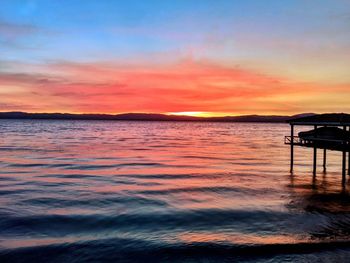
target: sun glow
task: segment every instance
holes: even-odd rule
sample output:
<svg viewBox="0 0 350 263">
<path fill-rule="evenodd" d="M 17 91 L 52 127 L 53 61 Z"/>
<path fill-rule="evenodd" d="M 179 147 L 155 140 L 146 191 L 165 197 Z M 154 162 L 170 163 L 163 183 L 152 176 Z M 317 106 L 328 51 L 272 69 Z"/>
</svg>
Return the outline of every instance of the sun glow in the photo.
<svg viewBox="0 0 350 263">
<path fill-rule="evenodd" d="M 203 117 L 208 117 L 213 115 L 209 112 L 193 111 L 185 111 L 183 112 L 170 112 L 167 114 L 171 115 L 184 116 Z"/>
<path fill-rule="evenodd" d="M 215 117 L 230 116 L 228 115 L 233 116 L 237 114 L 232 113 L 213 112 L 195 111 L 186 111 L 184 112 L 168 112 L 167 114 L 171 115 L 184 116 L 202 117 Z"/>
</svg>

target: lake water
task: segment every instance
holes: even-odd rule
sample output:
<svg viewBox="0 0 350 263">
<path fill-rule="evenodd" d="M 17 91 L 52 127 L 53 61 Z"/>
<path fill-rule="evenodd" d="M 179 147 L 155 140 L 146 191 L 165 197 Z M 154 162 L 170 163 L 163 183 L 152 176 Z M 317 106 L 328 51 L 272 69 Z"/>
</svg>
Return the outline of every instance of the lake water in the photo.
<svg viewBox="0 0 350 263">
<path fill-rule="evenodd" d="M 283 144 L 284 136 L 289 134 L 289 126 L 285 124 L 170 122 L 0 120 L 0 262 L 96 262 L 103 261 L 128 262 L 347 262 L 350 256 L 350 206 L 349 185 L 341 186 L 341 154 L 329 151 L 327 173 L 322 172 L 322 152 L 319 153 L 319 164 L 317 178 L 312 177 L 312 150 L 297 147 L 295 151 L 295 172 L 291 175 L 289 171 L 289 147 Z"/>
</svg>

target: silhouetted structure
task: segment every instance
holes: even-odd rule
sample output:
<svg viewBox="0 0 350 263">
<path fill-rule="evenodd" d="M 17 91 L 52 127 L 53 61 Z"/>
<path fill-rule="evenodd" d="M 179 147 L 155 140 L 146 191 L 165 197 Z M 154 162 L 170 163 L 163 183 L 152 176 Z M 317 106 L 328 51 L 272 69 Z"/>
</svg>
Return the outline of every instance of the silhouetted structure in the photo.
<svg viewBox="0 0 350 263">
<path fill-rule="evenodd" d="M 291 172 L 293 171 L 294 157 L 294 146 L 313 147 L 313 174 L 316 174 L 317 153 L 317 149 L 323 149 L 324 153 L 323 158 L 323 168 L 326 169 L 326 150 L 342 151 L 342 182 L 345 183 L 346 167 L 346 153 L 349 152 L 348 163 L 348 173 L 350 176 L 350 114 L 338 113 L 340 114 L 322 114 L 292 119 L 287 121 L 291 127 L 291 136 L 285 136 L 285 144 L 290 144 L 290 152 L 291 156 L 290 167 Z M 307 126 L 314 126 L 314 129 L 309 131 L 299 133 L 298 136 L 294 136 L 294 125 Z"/>
</svg>

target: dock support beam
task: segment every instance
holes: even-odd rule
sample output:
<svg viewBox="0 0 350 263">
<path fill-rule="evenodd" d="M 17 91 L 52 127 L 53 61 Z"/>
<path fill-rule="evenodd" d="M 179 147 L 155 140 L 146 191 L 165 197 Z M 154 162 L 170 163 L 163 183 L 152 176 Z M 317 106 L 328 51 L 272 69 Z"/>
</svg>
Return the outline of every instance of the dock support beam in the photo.
<svg viewBox="0 0 350 263">
<path fill-rule="evenodd" d="M 350 175 L 350 151 L 348 154 L 348 175 Z"/>
<path fill-rule="evenodd" d="M 347 142 L 344 139 L 343 144 L 344 148 L 342 154 L 342 182 L 344 186 L 346 179 L 346 156 L 347 154 L 345 150 Z M 343 126 L 343 130 L 346 132 L 347 130 L 347 126 Z M 350 160 L 349 161 L 350 163 Z"/>
<path fill-rule="evenodd" d="M 348 153 L 348 175 L 350 175 L 350 150 Z M 350 131 L 350 125 L 349 127 L 349 133 Z M 346 126 L 345 129 L 346 131 Z"/>
<path fill-rule="evenodd" d="M 343 186 L 345 184 L 346 176 L 346 151 L 343 151 L 342 154 L 342 182 Z"/>
<path fill-rule="evenodd" d="M 317 157 L 317 149 L 315 146 L 313 149 L 313 175 L 316 175 Z"/>
<path fill-rule="evenodd" d="M 326 157 L 327 159 L 326 154 L 326 149 L 324 149 L 323 158 L 323 171 L 326 172 Z"/>
<path fill-rule="evenodd" d="M 293 172 L 294 156 L 294 125 L 291 125 L 291 137 L 290 152 L 290 172 Z"/>
<path fill-rule="evenodd" d="M 314 177 L 316 175 L 317 159 L 317 148 L 318 147 L 314 146 L 313 155 L 313 173 Z M 317 125 L 315 125 L 314 127 L 315 131 L 317 129 Z"/>
</svg>

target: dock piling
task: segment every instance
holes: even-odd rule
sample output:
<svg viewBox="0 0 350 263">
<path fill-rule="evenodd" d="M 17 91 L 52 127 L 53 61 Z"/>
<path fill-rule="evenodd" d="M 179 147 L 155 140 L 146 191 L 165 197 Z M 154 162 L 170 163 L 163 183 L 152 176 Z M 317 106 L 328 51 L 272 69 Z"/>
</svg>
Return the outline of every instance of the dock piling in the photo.
<svg viewBox="0 0 350 263">
<path fill-rule="evenodd" d="M 294 139 L 293 141 L 294 135 L 294 125 L 291 125 L 291 135 L 290 150 L 290 172 L 293 172 L 294 158 Z"/>
<path fill-rule="evenodd" d="M 313 175 L 316 175 L 317 159 L 317 149 L 316 147 L 312 148 L 314 149 L 313 152 Z"/>
<path fill-rule="evenodd" d="M 346 176 L 346 153 L 344 150 L 342 153 L 342 183 L 345 184 Z"/>
<path fill-rule="evenodd" d="M 323 156 L 323 171 L 326 172 L 326 149 L 324 149 Z"/>
<path fill-rule="evenodd" d="M 350 151 L 348 154 L 348 175 L 350 175 Z"/>
</svg>

